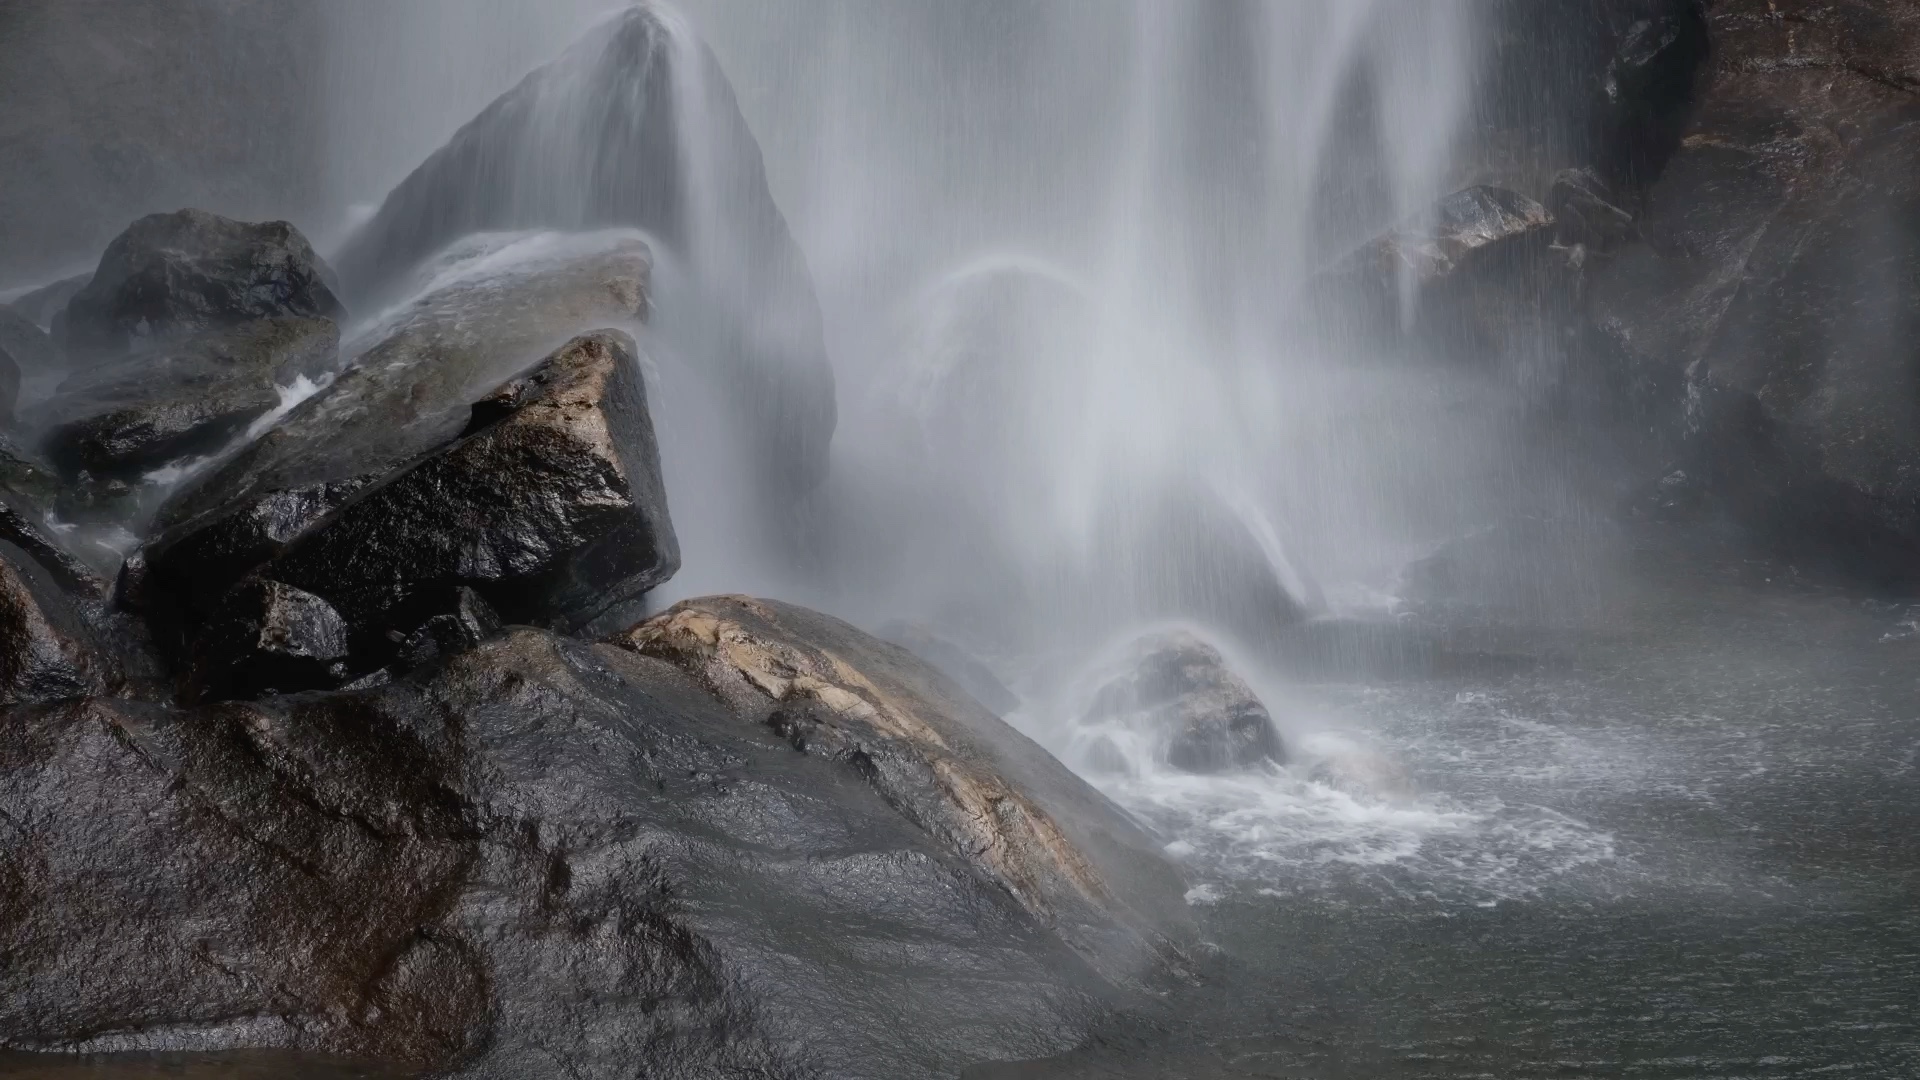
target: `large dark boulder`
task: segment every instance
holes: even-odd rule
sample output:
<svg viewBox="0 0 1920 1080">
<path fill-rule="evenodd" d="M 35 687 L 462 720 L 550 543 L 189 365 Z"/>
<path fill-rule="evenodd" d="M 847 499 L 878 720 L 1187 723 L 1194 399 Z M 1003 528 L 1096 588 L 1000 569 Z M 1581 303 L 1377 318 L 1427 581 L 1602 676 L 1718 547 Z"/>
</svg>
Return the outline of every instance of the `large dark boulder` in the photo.
<svg viewBox="0 0 1920 1080">
<path fill-rule="evenodd" d="M 1189 772 L 1211 773 L 1285 762 L 1285 752 L 1269 711 L 1242 678 L 1233 672 L 1218 649 L 1190 632 L 1177 631 L 1145 637 L 1131 645 L 1121 673 L 1099 687 L 1081 719 L 1081 727 L 1117 752 L 1121 741 L 1143 745 L 1158 764 Z M 1131 765 L 1109 754 L 1108 766 Z"/>
<path fill-rule="evenodd" d="M 621 240 L 548 259 L 522 260 L 503 273 L 459 276 L 397 313 L 331 385 L 298 405 L 236 455 L 188 482 L 161 508 L 147 553 L 142 606 L 186 625 L 187 638 L 232 585 L 282 552 L 353 495 L 461 439 L 475 419 L 473 405 L 581 331 L 645 317 L 649 254 L 638 240 Z"/>
<path fill-rule="evenodd" d="M 445 611 L 460 590 L 471 589 L 511 622 L 580 625 L 639 597 L 679 569 L 679 550 L 667 509 L 658 453 L 633 340 L 621 331 L 602 331 L 575 339 L 527 373 L 474 404 L 467 430 L 459 440 L 357 493 L 259 569 L 282 610 L 290 593 L 301 598 L 304 625 L 326 643 L 297 650 L 303 665 L 278 665 L 286 676 L 378 668 L 397 659 L 393 648 Z M 261 601 L 262 584 L 250 578 L 221 600 L 210 640 L 198 650 L 216 665 L 246 664 L 225 647 L 230 641 L 244 658 L 259 653 L 258 626 L 277 621 Z M 328 679 L 271 683 L 282 691 L 328 684 Z"/>
<path fill-rule="evenodd" d="M 0 539 L 0 705 L 59 701 L 103 692 L 107 664 L 72 597 L 32 556 L 13 544 Z"/>
<path fill-rule="evenodd" d="M 589 645 L 530 629 L 509 630 L 423 674 L 368 691 L 303 695 L 183 711 L 99 700 L 11 711 L 0 727 L 0 1047 L 80 1049 L 280 1047 L 348 1053 L 471 1077 L 749 1076 L 910 1078 L 954 1075 L 971 1062 L 1042 1057 L 1077 1045 L 1103 1011 L 1131 999 L 1115 979 L 1151 978 L 1166 962 L 1101 948 L 1141 937 L 1139 911 L 1180 906 L 1181 885 L 1130 819 L 912 658 L 823 616 L 726 600 L 703 608 L 741 616 L 718 630 L 723 656 L 702 652 L 703 631 L 678 614 L 615 645 Z M 783 676 L 761 667 L 768 648 L 808 664 Z M 973 819 L 941 811 L 959 804 L 987 812 Z"/>
<path fill-rule="evenodd" d="M 336 261 L 354 304 L 362 307 L 392 295 L 408 270 L 461 237 L 478 232 L 542 228 L 639 227 L 661 241 L 691 278 L 688 303 L 720 313 L 697 361 L 738 415 L 772 490 L 812 487 L 824 474 L 836 413 L 832 370 L 826 356 L 819 308 L 805 261 L 768 189 L 759 148 L 713 55 L 683 21 L 639 4 L 600 24 L 556 61 L 534 72 L 482 112 L 392 191 L 374 218 L 350 240 Z"/>
<path fill-rule="evenodd" d="M 69 351 L 79 357 L 112 355 L 151 341 L 163 341 L 279 315 L 336 318 L 344 314 L 330 271 L 300 232 L 287 222 L 247 223 L 192 209 L 139 218 L 108 246 L 91 280 L 71 298 L 66 309 L 62 335 Z"/>
<path fill-rule="evenodd" d="M 219 451 L 255 421 L 280 405 L 284 388 L 328 374 L 337 362 L 339 331 L 331 319 L 285 316 L 265 318 L 163 344 L 128 359 L 86 368 L 63 381 L 55 398 L 39 411 L 41 421 L 52 426 L 45 443 L 52 462 L 69 474 L 85 471 L 97 476 L 131 478 L 177 459 Z"/>
<path fill-rule="evenodd" d="M 1595 267 L 1590 287 L 1593 320 L 1637 400 L 1641 424 L 1665 431 L 1672 452 L 1659 475 L 1684 475 L 1709 504 L 1771 546 L 1884 579 L 1920 582 L 1920 329 L 1920 106 L 1920 10 L 1898 0 L 1850 0 L 1840 3 L 1728 0 L 1710 9 L 1714 70 L 1680 148 L 1655 186 L 1638 230 L 1645 239 Z"/>
</svg>

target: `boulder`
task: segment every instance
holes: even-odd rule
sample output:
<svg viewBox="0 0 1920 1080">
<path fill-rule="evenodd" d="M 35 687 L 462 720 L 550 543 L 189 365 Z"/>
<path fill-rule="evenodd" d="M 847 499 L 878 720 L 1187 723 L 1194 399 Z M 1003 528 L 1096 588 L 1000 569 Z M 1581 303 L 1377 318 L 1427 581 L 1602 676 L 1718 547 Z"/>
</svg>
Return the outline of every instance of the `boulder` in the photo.
<svg viewBox="0 0 1920 1080">
<path fill-rule="evenodd" d="M 0 705 L 60 701 L 104 692 L 107 665 L 72 598 L 33 557 L 16 545 L 0 539 Z"/>
<path fill-rule="evenodd" d="M 1678 151 L 1652 189 L 1638 230 L 1645 238 L 1595 268 L 1589 285 L 1592 321 L 1638 399 L 1643 428 L 1656 425 L 1669 439 L 1670 454 L 1649 481 L 1679 471 L 1750 534 L 1790 555 L 1891 581 L 1920 582 L 1920 402 L 1913 397 L 1920 319 L 1920 127 L 1912 90 L 1920 83 L 1920 11 L 1898 0 L 1856 0 L 1841 4 L 1728 0 L 1712 8 L 1713 72 Z"/>
<path fill-rule="evenodd" d="M 723 330 L 701 344 L 700 369 L 738 411 L 771 492 L 810 488 L 824 476 L 836 409 L 819 308 L 805 261 L 768 189 L 760 152 L 715 57 L 683 21 L 644 4 L 630 7 L 595 27 L 558 59 L 532 73 L 480 113 L 391 192 L 373 219 L 351 238 L 336 260 L 356 307 L 387 299 L 410 269 L 464 235 L 489 231 L 634 226 L 659 239 L 694 280 L 692 304 L 713 309 Z"/>
<path fill-rule="evenodd" d="M 829 617 L 789 605 L 734 596 L 686 601 L 612 640 L 643 655 L 666 661 L 699 679 L 744 721 L 768 726 L 798 750 L 851 766 L 902 814 L 1015 899 L 1100 970 L 1124 979 L 1174 955 L 1161 929 L 1182 920 L 1177 880 L 1157 856 L 1153 841 L 1065 767 L 914 656 Z"/>
<path fill-rule="evenodd" d="M 128 359 L 87 368 L 67 378 L 42 412 L 52 428 L 45 440 L 50 458 L 64 473 L 131 479 L 174 460 L 220 451 L 252 423 L 280 405 L 285 387 L 323 377 L 336 366 L 339 332 L 330 318 L 270 317 L 160 345 Z"/>
<path fill-rule="evenodd" d="M 1088 730 L 1116 727 L 1135 736 L 1143 736 L 1157 762 L 1185 772 L 1211 773 L 1285 762 L 1285 753 L 1270 714 L 1245 681 L 1231 670 L 1219 650 L 1191 633 L 1179 631 L 1145 637 L 1131 646 L 1122 674 L 1099 687 L 1081 720 Z"/>
<path fill-rule="evenodd" d="M 649 1075 L 890 1078 L 952 1076 L 972 1062 L 1043 1057 L 1082 1042 L 1102 1013 L 1135 999 L 1085 958 L 1094 936 L 1037 916 L 1050 897 L 1084 916 L 1128 910 L 1112 854 L 1162 882 L 1154 894 L 1178 907 L 1181 885 L 1129 818 L 905 654 L 825 618 L 779 606 L 769 625 L 744 601 L 707 601 L 773 638 L 725 639 L 746 670 L 677 647 L 696 605 L 608 645 L 590 645 L 529 628 L 509 629 L 427 671 L 380 687 L 180 710 L 97 699 L 11 711 L 0 725 L 0 948 L 0 1048 L 84 1050 L 277 1048 L 350 1054 L 475 1079 Z M 774 679 L 751 654 L 778 641 L 812 663 L 844 657 L 834 683 L 794 678 L 779 699 L 740 678 Z M 986 816 L 955 822 L 933 810 L 971 799 Z M 799 625 L 826 636 L 804 644 L 788 636 Z M 992 774 L 986 761 L 1003 752 L 1013 772 Z M 1067 848 L 1066 833 L 1108 847 Z M 873 724 L 922 723 L 888 735 Z"/>
<path fill-rule="evenodd" d="M 164 341 L 279 315 L 336 318 L 344 315 L 330 271 L 298 230 L 286 222 L 245 223 L 192 209 L 140 218 L 108 246 L 91 280 L 70 298 L 63 326 L 65 345 L 77 357 L 111 356 L 152 341 Z"/>
<path fill-rule="evenodd" d="M 327 626 L 327 652 L 309 657 L 326 664 L 280 669 L 288 677 L 370 671 L 397 659 L 393 647 L 446 613 L 446 603 L 468 588 L 512 622 L 578 625 L 641 596 L 678 570 L 679 554 L 667 508 L 657 449 L 633 340 L 622 331 L 603 331 L 575 339 L 530 371 L 475 403 L 463 437 L 351 496 L 261 567 L 258 574 L 293 591 Z M 206 643 L 219 666 L 249 663 L 260 618 L 261 584 L 249 578 L 221 601 Z M 271 683 L 282 691 L 328 684 L 326 678 Z M 220 629 L 236 622 L 244 630 L 236 637 Z"/>
<path fill-rule="evenodd" d="M 354 494 L 460 439 L 474 420 L 474 404 L 582 330 L 643 317 L 646 307 L 649 255 L 640 241 L 624 238 L 516 262 L 500 273 L 459 276 L 393 315 L 343 374 L 325 389 L 299 404 L 244 450 L 185 484 L 158 512 L 155 538 L 147 547 L 152 611 L 183 624 L 187 638 L 230 587 L 290 546 Z"/>
</svg>

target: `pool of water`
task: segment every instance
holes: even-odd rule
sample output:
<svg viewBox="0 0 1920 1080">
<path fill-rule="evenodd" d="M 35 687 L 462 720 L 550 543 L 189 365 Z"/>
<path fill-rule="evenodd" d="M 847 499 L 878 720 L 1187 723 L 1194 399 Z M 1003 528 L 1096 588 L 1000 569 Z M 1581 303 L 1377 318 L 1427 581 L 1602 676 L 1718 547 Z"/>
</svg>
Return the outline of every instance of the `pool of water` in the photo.
<svg viewBox="0 0 1920 1080">
<path fill-rule="evenodd" d="M 1129 1024 L 1065 1060 L 978 1069 L 979 1077 L 1650 1078 L 1920 1077 L 1920 623 L 1910 608 L 1800 582 L 1770 567 L 1658 556 L 1629 564 L 1603 602 L 1533 623 L 1515 612 L 1436 610 L 1406 618 L 1495 648 L 1502 661 L 1437 676 L 1294 679 L 1272 688 L 1296 753 L 1287 770 L 1229 778 L 1109 780 L 1111 794 L 1158 827 L 1197 882 L 1190 899 L 1216 949 L 1206 985 L 1169 1002 L 1153 1023 Z"/>
</svg>

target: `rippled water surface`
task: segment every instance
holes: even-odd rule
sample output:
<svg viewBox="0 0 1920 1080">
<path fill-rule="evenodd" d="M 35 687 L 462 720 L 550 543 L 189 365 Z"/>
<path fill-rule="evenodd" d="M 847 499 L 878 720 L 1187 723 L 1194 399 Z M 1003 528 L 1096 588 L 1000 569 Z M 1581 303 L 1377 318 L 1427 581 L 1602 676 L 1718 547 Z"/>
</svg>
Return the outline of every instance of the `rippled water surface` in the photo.
<svg viewBox="0 0 1920 1080">
<path fill-rule="evenodd" d="M 1157 1025 L 1133 1026 L 1064 1061 L 982 1070 L 984 1076 L 1515 1077 L 1920 1077 L 1920 644 L 1909 609 L 1796 583 L 1763 567 L 1701 564 L 1664 556 L 1646 562 L 1577 617 L 1538 621 L 1476 609 L 1403 617 L 1448 638 L 1475 640 L 1480 660 L 1453 674 L 1297 680 L 1264 691 L 1292 729 L 1295 762 L 1276 775 L 1110 781 L 1108 791 L 1162 830 L 1199 883 L 1190 896 L 1219 950 L 1208 985 L 1170 1004 Z"/>
</svg>

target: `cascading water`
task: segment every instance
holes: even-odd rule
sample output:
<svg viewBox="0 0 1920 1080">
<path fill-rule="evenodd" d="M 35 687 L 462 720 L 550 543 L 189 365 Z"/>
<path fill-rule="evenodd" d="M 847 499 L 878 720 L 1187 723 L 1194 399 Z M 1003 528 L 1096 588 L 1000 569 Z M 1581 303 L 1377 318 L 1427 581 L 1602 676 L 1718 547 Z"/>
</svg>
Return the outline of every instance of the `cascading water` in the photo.
<svg viewBox="0 0 1920 1080">
<path fill-rule="evenodd" d="M 901 618 L 979 653 L 1028 699 L 1012 718 L 1073 759 L 1074 691 L 1128 639 L 1173 619 L 1225 644 L 1280 699 L 1285 688 L 1264 674 L 1285 628 L 1327 612 L 1385 611 L 1400 567 L 1492 515 L 1512 389 L 1406 364 L 1321 317 L 1313 276 L 1369 236 L 1411 217 L 1446 189 L 1473 98 L 1477 7 L 1466 1 L 1277 4 L 1022 2 L 762 7 L 712 0 L 599 22 L 592 6 L 482 5 L 458 48 L 495 66 L 496 83 L 470 68 L 423 85 L 415 68 L 337 80 L 338 124 L 363 125 L 367 83 L 423 105 L 415 128 L 447 127 L 583 26 L 582 40 L 471 124 L 401 186 L 340 256 L 351 271 L 399 263 L 465 229 L 636 225 L 656 235 L 655 318 L 648 336 L 666 472 L 686 567 L 655 599 L 743 589 L 785 595 L 876 625 Z M 1407 823 L 1427 814 L 1440 830 L 1500 815 L 1410 804 L 1399 780 L 1355 794 L 1352 778 L 1401 772 L 1341 764 L 1389 753 L 1318 734 L 1282 709 L 1299 773 L 1195 780 L 1138 760 L 1126 798 L 1180 830 L 1219 814 L 1260 819 L 1223 847 L 1231 853 L 1290 813 L 1324 817 L 1339 800 L 1386 800 L 1354 810 L 1356 860 L 1419 842 Z M 743 379 L 769 379 L 747 397 L 789 394 L 819 332 L 766 241 L 759 167 L 700 38 L 710 41 L 766 154 L 766 178 L 808 260 L 835 368 L 839 418 L 824 484 L 770 481 L 752 429 L 793 410 L 730 406 Z M 338 18 L 339 55 L 367 64 L 381 18 L 355 8 Z M 404 152 L 385 135 L 341 176 L 391 175 Z M 1419 296 L 1411 278 L 1400 282 L 1401 315 L 1410 318 Z M 1524 844 L 1544 833 L 1499 818 Z M 399 25 L 438 25 L 416 8 Z"/>
</svg>

